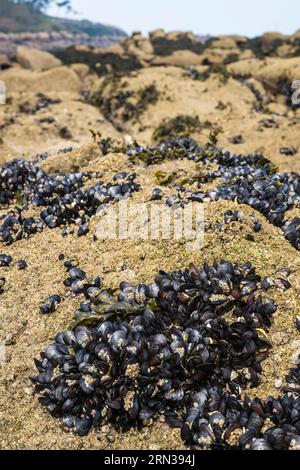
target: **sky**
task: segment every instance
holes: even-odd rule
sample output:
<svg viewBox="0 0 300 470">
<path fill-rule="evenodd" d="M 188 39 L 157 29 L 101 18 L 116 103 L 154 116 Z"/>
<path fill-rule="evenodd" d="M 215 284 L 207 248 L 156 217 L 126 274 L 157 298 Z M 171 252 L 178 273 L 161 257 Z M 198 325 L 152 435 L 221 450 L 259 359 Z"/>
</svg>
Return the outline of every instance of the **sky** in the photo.
<svg viewBox="0 0 300 470">
<path fill-rule="evenodd" d="M 300 0 L 186 0 L 72 0 L 73 9 L 79 14 L 67 14 L 71 18 L 84 18 L 103 23 L 117 26 L 129 33 L 133 31 L 141 31 L 144 35 L 160 26 L 167 31 L 181 30 L 194 32 L 201 35 L 240 34 L 252 37 L 259 35 L 267 31 L 279 31 L 285 34 L 291 34 L 300 28 Z M 55 7 L 50 10 L 50 14 L 57 14 L 59 10 Z"/>
</svg>

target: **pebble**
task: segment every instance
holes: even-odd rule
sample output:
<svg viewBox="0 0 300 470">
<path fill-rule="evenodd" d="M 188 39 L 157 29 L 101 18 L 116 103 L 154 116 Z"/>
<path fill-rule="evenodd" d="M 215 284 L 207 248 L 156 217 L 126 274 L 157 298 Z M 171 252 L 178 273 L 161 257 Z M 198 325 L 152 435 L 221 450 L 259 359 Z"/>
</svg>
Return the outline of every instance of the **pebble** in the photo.
<svg viewBox="0 0 300 470">
<path fill-rule="evenodd" d="M 7 346 L 15 344 L 14 336 L 11 334 L 7 336 L 4 341 L 4 345 Z"/>
<path fill-rule="evenodd" d="M 292 355 L 292 362 L 293 364 L 298 366 L 300 362 L 300 349 L 299 349 L 295 351 L 294 352 Z"/>
<path fill-rule="evenodd" d="M 283 382 L 282 378 L 279 378 L 275 380 L 274 385 L 276 389 L 280 389 L 282 387 L 283 383 Z"/>
<path fill-rule="evenodd" d="M 19 270 L 23 270 L 27 268 L 28 266 L 26 261 L 24 260 L 19 260 L 18 262 L 18 266 Z"/>
<path fill-rule="evenodd" d="M 104 434 L 109 434 L 111 432 L 111 428 L 107 425 L 105 425 L 101 427 L 101 432 Z"/>
</svg>

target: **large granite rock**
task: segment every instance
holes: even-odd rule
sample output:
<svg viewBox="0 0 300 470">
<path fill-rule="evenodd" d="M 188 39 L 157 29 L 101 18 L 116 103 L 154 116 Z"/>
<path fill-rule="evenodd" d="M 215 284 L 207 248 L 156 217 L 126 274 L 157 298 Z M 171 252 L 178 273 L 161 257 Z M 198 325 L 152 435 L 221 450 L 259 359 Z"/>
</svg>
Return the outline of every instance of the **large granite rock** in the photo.
<svg viewBox="0 0 300 470">
<path fill-rule="evenodd" d="M 59 53 L 59 56 L 65 64 L 79 63 L 83 63 L 87 65 L 92 69 L 97 72 L 98 75 L 103 75 L 110 71 L 123 72 L 127 72 L 141 68 L 143 65 L 137 56 L 126 54 L 123 48 L 119 45 L 114 45 L 107 48 L 100 49 L 96 49 L 86 46 L 72 46 Z"/>
<path fill-rule="evenodd" d="M 125 52 L 129 55 L 134 55 L 144 60 L 151 60 L 154 56 L 154 49 L 149 39 L 143 36 L 139 33 L 135 33 L 130 37 L 124 38 L 121 42 L 122 47 L 123 47 Z"/>
<path fill-rule="evenodd" d="M 280 33 L 275 33 L 269 32 L 271 33 L 266 33 L 262 36 L 261 41 L 261 47 L 263 54 L 268 55 L 273 53 L 278 47 L 282 45 L 286 42 L 288 38 L 282 34 Z"/>
<path fill-rule="evenodd" d="M 29 69 L 36 71 L 43 71 L 52 69 L 61 65 L 61 61 L 57 58 L 51 54 L 47 52 L 23 46 L 19 46 L 16 52 L 16 56 L 18 61 L 24 68 Z"/>
</svg>

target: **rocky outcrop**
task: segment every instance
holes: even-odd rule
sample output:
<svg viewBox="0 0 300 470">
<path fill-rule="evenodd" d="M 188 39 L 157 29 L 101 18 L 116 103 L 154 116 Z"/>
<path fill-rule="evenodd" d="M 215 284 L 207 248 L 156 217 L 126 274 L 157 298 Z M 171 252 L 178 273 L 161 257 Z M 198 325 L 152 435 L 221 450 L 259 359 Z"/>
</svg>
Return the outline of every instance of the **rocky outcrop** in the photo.
<svg viewBox="0 0 300 470">
<path fill-rule="evenodd" d="M 156 55 L 162 55 L 166 56 L 170 55 L 174 52 L 180 50 L 188 50 L 193 52 L 199 54 L 203 51 L 205 47 L 203 42 L 196 36 L 190 32 L 174 32 L 166 33 L 162 30 L 157 30 L 153 33 L 150 33 L 150 37 L 153 48 Z"/>
<path fill-rule="evenodd" d="M 15 56 L 17 47 L 21 45 L 51 52 L 62 50 L 73 45 L 84 45 L 97 48 L 106 47 L 118 43 L 120 39 L 114 36 L 94 36 L 92 37 L 84 33 L 78 34 L 72 34 L 65 32 L 53 32 L 49 33 L 45 32 L 37 33 L 12 33 L 8 34 L 0 32 L 0 53 L 6 54 L 11 58 Z"/>
<path fill-rule="evenodd" d="M 36 71 L 42 71 L 49 70 L 58 66 L 62 65 L 61 61 L 57 58 L 48 52 L 42 51 L 35 49 L 23 46 L 19 46 L 16 51 L 16 57 L 20 65 L 27 69 L 30 69 Z"/>
<path fill-rule="evenodd" d="M 152 62 L 152 65 L 168 65 L 182 67 L 189 67 L 193 66 L 202 65 L 204 59 L 202 55 L 197 54 L 189 50 L 178 50 L 180 51 L 175 51 L 171 54 L 167 56 L 156 56 Z"/>
<path fill-rule="evenodd" d="M 152 65 L 170 65 L 184 67 L 200 65 L 229 64 L 255 58 L 273 57 L 286 58 L 300 56 L 300 32 L 290 36 L 286 36 L 279 33 L 267 33 L 260 37 L 250 39 L 240 35 L 225 35 L 217 37 L 202 38 L 190 32 L 172 32 L 166 33 L 162 28 L 149 33 L 149 37 L 145 37 L 139 32 L 135 32 L 129 37 L 123 38 L 118 45 L 105 48 L 92 48 L 88 46 L 74 46 L 60 53 L 59 57 L 66 63 L 81 62 L 89 65 L 100 75 L 113 71 L 126 72 L 135 70 Z"/>
<path fill-rule="evenodd" d="M 86 46 L 73 46 L 57 54 L 65 64 L 79 62 L 87 64 L 100 75 L 113 71 L 122 72 L 127 72 L 149 66 L 151 64 L 162 65 L 189 66 L 202 64 L 203 59 L 200 54 L 205 49 L 204 42 L 191 33 L 174 32 L 166 34 L 163 30 L 158 30 L 151 33 L 148 38 L 143 36 L 140 32 L 133 33 L 132 36 L 122 39 L 118 45 L 111 46 L 107 48 L 93 48 Z"/>
<path fill-rule="evenodd" d="M 144 60 L 148 60 L 152 58 L 155 52 L 152 44 L 150 40 L 139 33 L 135 33 L 130 37 L 125 38 L 121 41 L 121 45 L 124 49 L 127 54 L 132 55 L 136 55 Z"/>
<path fill-rule="evenodd" d="M 4 54 L 0 53 L 0 70 L 4 70 L 10 67 L 11 65 L 11 63 L 9 59 L 6 54 Z"/>
<path fill-rule="evenodd" d="M 56 89 L 63 93 L 69 93 L 79 94 L 82 88 L 82 83 L 77 73 L 69 67 L 61 66 L 47 71 L 39 72 L 23 69 L 25 68 L 18 68 L 18 72 L 16 74 L 16 67 L 14 67 L 1 73 L 1 78 L 5 83 L 10 93 L 22 93 L 30 91 L 31 94 L 41 93 L 45 94 L 55 92 Z"/>
<path fill-rule="evenodd" d="M 139 32 L 134 32 L 131 36 L 120 39 L 115 38 L 108 38 L 105 47 L 99 47 L 97 38 L 91 38 L 85 34 L 75 35 L 68 33 L 29 33 L 5 35 L 0 33 L 0 51 L 9 56 L 15 55 L 17 47 L 37 43 L 38 49 L 47 50 L 53 50 L 54 55 L 65 64 L 84 64 L 100 76 L 113 72 L 126 73 L 153 65 L 171 65 L 185 68 L 190 66 L 222 64 L 226 65 L 255 58 L 277 57 L 286 59 L 300 56 L 300 31 L 288 37 L 279 33 L 267 33 L 262 36 L 250 39 L 244 36 L 236 35 L 228 35 L 202 38 L 190 32 L 171 32 L 167 33 L 162 29 L 157 29 L 145 37 Z M 9 44 L 14 44 L 14 53 L 2 45 L 7 44 L 7 39 Z M 22 65 L 35 69 L 35 65 L 28 65 L 25 60 Z M 102 36 L 98 41 L 102 45 L 105 40 Z M 30 56 L 30 61 L 34 60 Z"/>
<path fill-rule="evenodd" d="M 128 55 L 121 46 L 117 45 L 101 49 L 96 49 L 85 46 L 72 46 L 57 54 L 65 64 L 80 63 L 84 63 L 101 75 L 114 71 L 118 72 L 121 71 L 127 72 L 141 68 L 143 65 L 136 55 Z"/>
</svg>

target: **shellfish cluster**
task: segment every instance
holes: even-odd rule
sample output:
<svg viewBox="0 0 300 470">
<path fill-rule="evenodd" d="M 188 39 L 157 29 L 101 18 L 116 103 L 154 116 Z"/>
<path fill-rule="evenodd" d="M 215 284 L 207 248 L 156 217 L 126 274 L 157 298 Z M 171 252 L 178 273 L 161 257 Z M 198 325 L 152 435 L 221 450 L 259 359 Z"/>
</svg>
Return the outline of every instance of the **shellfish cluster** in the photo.
<svg viewBox="0 0 300 470">
<path fill-rule="evenodd" d="M 286 213 L 293 208 L 300 207 L 300 178 L 298 173 L 277 173 L 272 163 L 259 154 L 246 156 L 220 150 L 214 145 L 209 144 L 205 147 L 201 147 L 192 139 L 180 137 L 173 137 L 167 141 L 152 147 L 145 147 L 139 146 L 129 147 L 126 151 L 130 158 L 138 158 L 148 164 L 158 163 L 166 159 L 183 158 L 198 162 L 203 165 L 212 164 L 217 165 L 216 170 L 207 172 L 198 185 L 200 190 L 202 183 L 217 181 L 216 187 L 208 191 L 189 189 L 179 186 L 176 194 L 166 199 L 165 203 L 173 208 L 187 204 L 191 201 L 202 203 L 208 201 L 229 200 L 248 205 L 261 213 L 274 225 L 280 227 L 285 237 L 297 250 L 300 246 L 300 220 L 298 216 L 288 220 Z"/>
<path fill-rule="evenodd" d="M 8 213 L 1 217 L 0 234 L 0 240 L 9 245 L 16 241 L 41 231 L 47 227 L 51 229 L 62 227 L 61 233 L 65 237 L 68 233 L 68 226 L 78 226 L 77 236 L 83 236 L 89 232 L 88 224 L 91 217 L 96 214 L 100 206 L 129 197 L 134 192 L 139 190 L 141 186 L 135 181 L 137 174 L 120 173 L 115 175 L 112 182 L 106 185 L 101 183 L 98 179 L 101 175 L 91 172 L 84 173 L 82 172 L 66 174 L 50 175 L 32 162 L 25 160 L 15 160 L 2 166 L 0 170 L 0 204 L 8 204 L 11 200 L 20 199 L 21 203 Z M 24 216 L 29 206 L 40 208 L 40 214 L 38 218 Z M 85 181 L 97 178 L 94 185 L 84 189 Z"/>
<path fill-rule="evenodd" d="M 121 283 L 118 298 L 114 299 L 108 291 L 102 290 L 95 295 L 86 288 L 86 300 L 76 312 L 76 322 L 73 329 L 59 333 L 35 363 L 39 374 L 32 379 L 40 401 L 54 417 L 61 418 L 65 427 L 73 429 L 81 436 L 106 423 L 112 423 L 118 430 L 125 431 L 134 426 L 139 427 L 146 426 L 159 417 L 173 427 L 180 428 L 183 441 L 189 446 L 199 448 L 300 449 L 300 367 L 292 369 L 286 379 L 286 385 L 279 398 L 270 397 L 266 400 L 250 399 L 245 389 L 257 386 L 262 368 L 261 364 L 271 347 L 267 333 L 277 306 L 264 295 L 268 287 L 266 277 L 262 280 L 250 263 L 235 265 L 228 261 L 221 260 L 210 266 L 206 262 L 200 270 L 193 265 L 182 271 L 167 273 L 160 271 L 152 284 L 134 287 L 125 281 Z M 281 270 L 276 277 L 283 280 L 281 288 L 289 289 L 289 270 Z M 75 275 L 74 269 L 70 264 L 68 273 Z"/>
</svg>

